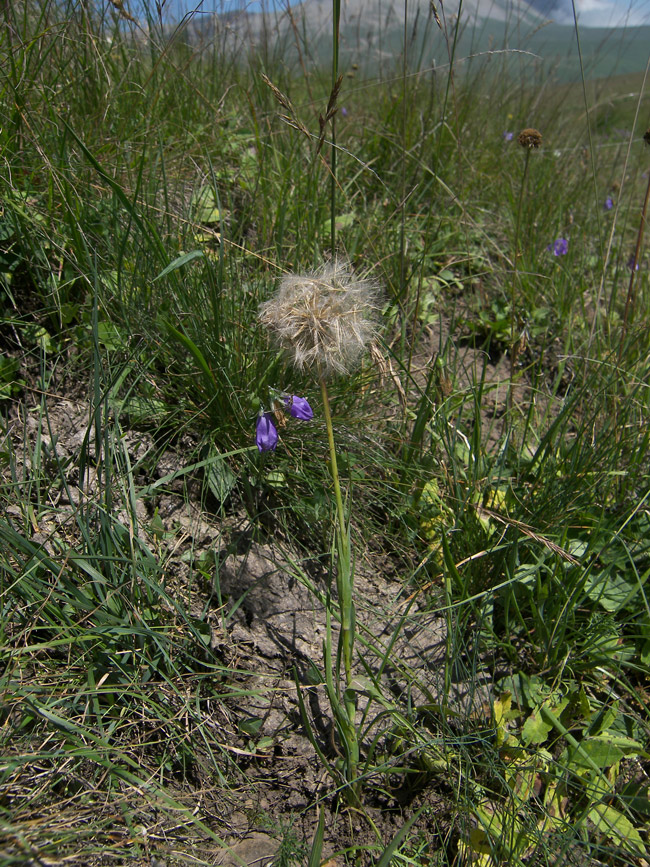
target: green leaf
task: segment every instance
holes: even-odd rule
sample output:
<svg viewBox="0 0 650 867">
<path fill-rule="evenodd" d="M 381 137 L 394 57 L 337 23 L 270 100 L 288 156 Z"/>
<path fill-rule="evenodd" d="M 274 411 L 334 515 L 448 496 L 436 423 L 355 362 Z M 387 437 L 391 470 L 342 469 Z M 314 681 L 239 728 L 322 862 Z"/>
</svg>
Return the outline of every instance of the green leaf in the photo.
<svg viewBox="0 0 650 867">
<path fill-rule="evenodd" d="M 194 215 L 197 222 L 209 225 L 215 224 L 221 222 L 221 215 L 213 188 L 205 186 L 192 196 L 192 203 L 194 210 Z"/>
<path fill-rule="evenodd" d="M 376 867 L 388 867 L 393 861 L 393 857 L 407 837 L 409 831 L 427 805 L 425 804 L 416 811 L 399 830 L 393 839 L 382 853 L 379 859 L 376 863 Z"/>
<path fill-rule="evenodd" d="M 194 260 L 198 258 L 204 258 L 204 253 L 200 250 L 193 250 L 178 257 L 167 266 L 151 281 L 154 282 Z"/>
<path fill-rule="evenodd" d="M 106 321 L 97 323 L 97 341 L 109 351 L 120 349 L 123 345 L 122 337 L 117 327 L 111 321 Z"/>
<path fill-rule="evenodd" d="M 258 734 L 261 728 L 263 721 L 260 717 L 252 717 L 241 720 L 238 724 L 238 726 L 243 732 L 252 737 Z"/>
<path fill-rule="evenodd" d="M 194 616 L 189 616 L 188 618 L 193 627 L 196 635 L 206 647 L 210 647 L 212 636 L 212 631 L 209 624 L 206 621 Z"/>
<path fill-rule="evenodd" d="M 579 749 L 569 749 L 568 756 L 568 761 L 575 766 L 585 768 L 591 768 L 595 766 L 600 769 L 608 768 L 614 765 L 627 755 L 639 755 L 644 753 L 642 745 L 637 741 L 631 738 L 614 735 L 606 732 L 598 736 L 583 738 L 579 743 Z"/>
<path fill-rule="evenodd" d="M 611 573 L 604 576 L 591 575 L 586 583 L 585 590 L 590 600 L 597 603 L 608 612 L 614 613 L 620 611 L 638 592 L 640 586 L 631 584 L 623 579 L 619 573 Z"/>
<path fill-rule="evenodd" d="M 311 848 L 307 867 L 319 867 L 321 860 L 324 836 L 325 816 L 323 807 L 321 805 L 319 812 L 319 818 L 317 828 Z"/>
<path fill-rule="evenodd" d="M 630 782 L 623 787 L 619 794 L 619 798 L 626 808 L 640 815 L 646 822 L 650 821 L 650 791 L 647 784 L 643 784 Z"/>
<path fill-rule="evenodd" d="M 18 388 L 20 383 L 17 376 L 20 366 L 18 359 L 14 358 L 10 358 L 4 355 L 0 354 L 0 399 L 7 399 L 11 397 Z"/>
<path fill-rule="evenodd" d="M 233 472 L 228 464 L 221 456 L 217 449 L 213 446 L 210 451 L 210 463 L 206 468 L 206 474 L 209 487 L 216 500 L 220 503 L 224 502 L 234 487 L 237 481 L 237 477 Z"/>
<path fill-rule="evenodd" d="M 540 744 L 546 741 L 549 733 L 553 727 L 549 722 L 544 722 L 538 709 L 535 709 L 526 720 L 522 729 L 522 738 L 525 744 Z"/>
<path fill-rule="evenodd" d="M 164 321 L 165 327 L 172 336 L 185 346 L 194 359 L 197 365 L 203 372 L 216 393 L 218 392 L 217 383 L 213 374 L 202 352 L 188 336 L 176 328 L 169 321 Z"/>
<path fill-rule="evenodd" d="M 639 832 L 625 816 L 613 807 L 601 804 L 592 809 L 588 814 L 588 818 L 601 833 L 631 853 L 642 856 L 646 856 L 646 849 L 641 836 Z"/>
</svg>

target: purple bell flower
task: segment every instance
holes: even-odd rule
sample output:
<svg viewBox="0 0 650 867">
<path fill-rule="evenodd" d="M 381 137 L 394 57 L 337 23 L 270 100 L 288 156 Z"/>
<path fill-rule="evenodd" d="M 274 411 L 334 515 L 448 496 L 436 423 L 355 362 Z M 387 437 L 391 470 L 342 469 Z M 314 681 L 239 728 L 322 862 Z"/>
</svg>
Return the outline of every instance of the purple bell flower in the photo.
<svg viewBox="0 0 650 867">
<path fill-rule="evenodd" d="M 614 207 L 614 203 L 612 198 L 611 196 L 607 196 L 604 203 L 604 209 L 608 211 L 612 209 Z"/>
<path fill-rule="evenodd" d="M 262 452 L 276 449 L 278 441 L 278 433 L 274 423 L 272 413 L 266 412 L 258 416 L 256 428 L 256 443 L 259 451 Z"/>
<path fill-rule="evenodd" d="M 553 243 L 548 245 L 547 250 L 553 253 L 554 256 L 559 256 L 566 255 L 568 251 L 568 240 L 564 238 L 557 238 Z"/>
<path fill-rule="evenodd" d="M 514 137 L 514 133 L 510 131 L 506 131 L 502 134 L 504 141 L 508 142 L 512 141 Z"/>
<path fill-rule="evenodd" d="M 310 421 L 313 417 L 313 411 L 307 399 L 294 395 L 292 396 L 287 396 L 284 398 L 285 406 L 291 416 L 298 419 Z"/>
</svg>

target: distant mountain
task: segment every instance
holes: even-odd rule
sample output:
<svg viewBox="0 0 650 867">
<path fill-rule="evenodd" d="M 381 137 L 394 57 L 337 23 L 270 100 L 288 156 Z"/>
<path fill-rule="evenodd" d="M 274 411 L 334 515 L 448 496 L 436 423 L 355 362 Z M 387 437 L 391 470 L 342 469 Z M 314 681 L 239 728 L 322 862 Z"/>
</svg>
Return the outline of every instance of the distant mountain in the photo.
<svg viewBox="0 0 650 867">
<path fill-rule="evenodd" d="M 574 21 L 570 0 L 399 0 L 341 0 L 340 49 L 341 70 L 352 67 L 360 75 L 372 75 L 393 69 L 404 51 L 405 9 L 407 13 L 407 58 L 410 69 L 444 65 L 448 60 L 448 47 L 452 39 L 456 40 L 456 61 L 478 56 L 489 58 L 496 53 L 511 56 L 521 70 L 521 60 L 529 60 L 528 68 L 538 73 L 543 65 L 559 80 L 569 81 L 579 77 L 574 28 L 565 25 Z M 292 6 L 263 13 L 252 13 L 230 6 L 227 14 L 194 16 L 186 25 L 186 32 L 192 42 L 218 38 L 240 51 L 256 50 L 264 44 L 265 50 L 281 54 L 287 64 L 294 64 L 302 56 L 311 62 L 326 64 L 331 56 L 332 0 L 305 0 Z M 650 25 L 623 28 L 580 27 L 580 39 L 586 77 L 599 77 L 636 72 L 645 69 L 650 45 Z M 613 5 L 608 0 L 598 0 L 599 10 Z M 591 0 L 576 0 L 578 8 Z M 462 17 L 457 26 L 459 9 Z"/>
</svg>

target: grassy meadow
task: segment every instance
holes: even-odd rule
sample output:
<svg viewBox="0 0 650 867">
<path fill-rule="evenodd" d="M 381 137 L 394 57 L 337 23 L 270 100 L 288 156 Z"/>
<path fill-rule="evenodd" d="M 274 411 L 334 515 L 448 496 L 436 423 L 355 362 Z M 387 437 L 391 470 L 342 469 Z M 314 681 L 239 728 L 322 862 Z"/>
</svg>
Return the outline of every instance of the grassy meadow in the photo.
<svg viewBox="0 0 650 867">
<path fill-rule="evenodd" d="M 432 69 L 408 26 L 380 76 L 357 67 L 329 32 L 315 44 L 296 26 L 251 48 L 220 28 L 200 44 L 162 26 L 159 7 L 138 24 L 118 1 L 104 9 L 72 0 L 23 0 L 1 6 L 0 32 L 0 865 L 186 864 L 437 865 L 647 865 L 650 827 L 650 426 L 650 236 L 643 232 L 650 180 L 650 108 L 643 68 L 619 75 L 568 77 L 524 54 L 463 55 L 457 20 L 418 22 L 445 40 L 446 61 Z M 269 314 L 278 285 L 325 285 L 338 267 L 343 276 L 332 292 L 362 299 L 342 317 L 368 316 L 360 359 L 328 377 L 321 364 L 293 364 L 291 335 L 279 349 Z"/>
</svg>

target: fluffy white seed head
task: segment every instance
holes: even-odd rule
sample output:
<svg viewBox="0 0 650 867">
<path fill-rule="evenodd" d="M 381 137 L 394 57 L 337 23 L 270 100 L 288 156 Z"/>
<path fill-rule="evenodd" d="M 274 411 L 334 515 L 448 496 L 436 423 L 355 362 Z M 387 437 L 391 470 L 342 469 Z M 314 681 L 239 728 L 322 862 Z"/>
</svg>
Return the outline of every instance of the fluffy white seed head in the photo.
<svg viewBox="0 0 650 867">
<path fill-rule="evenodd" d="M 283 277 L 275 295 L 260 307 L 260 320 L 281 347 L 285 349 L 298 369 L 315 368 L 320 376 L 348 373 L 357 363 L 377 331 L 378 289 L 374 282 L 356 277 L 348 264 L 335 261 L 314 272 L 303 275 L 288 274 Z"/>
</svg>

